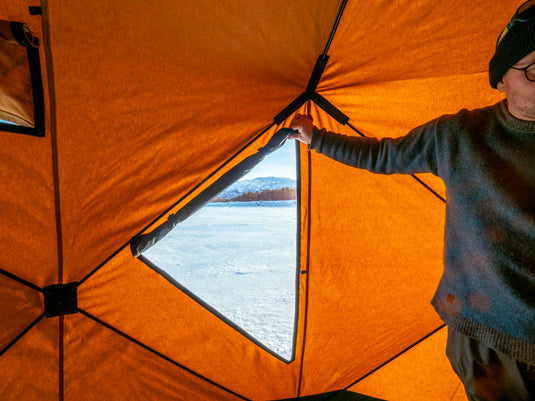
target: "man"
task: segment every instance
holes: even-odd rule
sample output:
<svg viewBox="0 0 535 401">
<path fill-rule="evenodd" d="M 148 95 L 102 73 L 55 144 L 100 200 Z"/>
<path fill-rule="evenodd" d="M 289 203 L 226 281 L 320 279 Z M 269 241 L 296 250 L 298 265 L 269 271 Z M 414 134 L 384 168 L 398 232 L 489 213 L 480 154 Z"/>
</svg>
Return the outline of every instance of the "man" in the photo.
<svg viewBox="0 0 535 401">
<path fill-rule="evenodd" d="M 469 400 L 535 400 L 535 0 L 530 0 L 522 5 L 499 37 L 495 53 L 489 65 L 490 86 L 506 94 L 506 99 L 490 107 L 444 116 L 416 128 L 404 137 L 395 139 L 357 138 L 332 133 L 314 126 L 311 118 L 297 114 L 289 126 L 296 131 L 290 137 L 310 145 L 311 149 L 346 164 L 380 174 L 430 172 L 442 178 L 447 189 L 444 261 L 444 272 L 431 304 L 448 327 L 447 355 L 454 369 L 464 383 Z"/>
</svg>

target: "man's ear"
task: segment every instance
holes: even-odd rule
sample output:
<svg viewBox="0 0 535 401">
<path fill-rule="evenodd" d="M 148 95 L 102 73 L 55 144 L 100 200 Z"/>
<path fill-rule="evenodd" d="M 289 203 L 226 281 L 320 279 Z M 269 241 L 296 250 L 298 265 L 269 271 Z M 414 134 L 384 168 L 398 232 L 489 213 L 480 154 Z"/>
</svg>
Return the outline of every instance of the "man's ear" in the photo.
<svg viewBox="0 0 535 401">
<path fill-rule="evenodd" d="M 503 81 L 503 79 L 501 80 L 497 83 L 497 89 L 501 92 L 503 93 L 505 90 L 505 85 Z"/>
</svg>

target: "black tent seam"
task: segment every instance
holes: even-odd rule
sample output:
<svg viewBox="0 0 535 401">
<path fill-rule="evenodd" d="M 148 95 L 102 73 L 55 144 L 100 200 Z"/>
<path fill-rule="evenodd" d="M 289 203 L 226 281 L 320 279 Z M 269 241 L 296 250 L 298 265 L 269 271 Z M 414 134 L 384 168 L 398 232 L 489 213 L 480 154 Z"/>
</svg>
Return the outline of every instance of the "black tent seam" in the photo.
<svg viewBox="0 0 535 401">
<path fill-rule="evenodd" d="M 59 184 L 59 165 L 57 137 L 57 126 L 55 105 L 56 103 L 55 88 L 54 65 L 51 46 L 51 39 L 49 23 L 48 5 L 45 0 L 42 10 L 43 14 L 43 28 L 45 56 L 48 80 L 48 87 L 50 115 L 50 127 L 52 166 L 54 193 L 55 217 L 56 227 L 58 259 L 58 283 L 62 285 L 63 275 L 63 239 L 62 230 L 61 207 L 61 200 Z"/>
<path fill-rule="evenodd" d="M 423 186 L 434 195 L 444 203 L 447 201 L 439 194 L 427 184 L 417 176 L 415 174 L 411 174 L 411 177 L 421 184 Z"/>
<path fill-rule="evenodd" d="M 40 316 L 31 323 L 5 347 L 1 350 L 0 351 L 0 357 L 5 353 L 16 343 L 28 332 L 46 316 L 43 312 Z"/>
<path fill-rule="evenodd" d="M 300 155 L 301 153 L 299 143 L 298 141 L 294 141 L 295 151 L 296 156 L 295 161 L 295 166 L 297 177 L 296 183 L 297 187 L 297 199 L 298 199 L 296 207 L 296 253 L 295 290 L 294 288 L 295 293 L 294 318 L 291 361 L 295 361 L 297 345 L 297 341 L 299 318 L 300 287 L 301 267 L 301 199 L 302 195 L 301 180 Z"/>
<path fill-rule="evenodd" d="M 380 369 L 392 362 L 396 359 L 404 354 L 416 346 L 442 329 L 447 325 L 443 324 L 437 328 L 433 330 L 429 333 L 397 354 L 381 364 L 370 371 L 343 389 L 347 390 L 358 383 L 371 375 Z"/>
<path fill-rule="evenodd" d="M 195 186 L 177 201 L 175 202 L 154 219 L 137 233 L 134 237 L 141 234 L 155 224 L 159 220 L 169 213 L 174 208 L 193 193 L 212 177 L 220 171 L 240 154 L 275 125 L 272 123 L 264 129 L 239 150 L 231 157 L 218 167 L 204 179 Z M 93 275 L 117 254 L 130 245 L 131 239 L 129 241 L 121 246 L 107 258 L 90 272 L 85 277 L 78 281 L 79 285 L 81 285 Z"/>
<path fill-rule="evenodd" d="M 301 358 L 299 370 L 299 378 L 297 386 L 297 397 L 301 396 L 302 381 L 303 375 L 305 351 L 308 317 L 309 296 L 310 258 L 310 252 L 311 248 L 310 244 L 311 232 L 311 215 L 310 211 L 311 207 L 311 192 L 312 176 L 311 172 L 312 168 L 311 157 L 311 153 L 309 148 L 307 155 L 308 169 L 308 194 L 307 205 L 309 212 L 307 215 L 307 232 L 306 267 L 305 292 L 304 296 L 305 298 L 305 302 L 303 314 L 304 315 L 303 322 L 303 336 L 301 350 Z"/>
<path fill-rule="evenodd" d="M 2 269 L 0 269 L 0 274 L 1 274 L 28 287 L 35 290 L 36 291 L 43 293 L 43 289 L 40 287 L 30 282 Z"/>
<path fill-rule="evenodd" d="M 325 60 L 326 57 L 329 49 L 338 27 L 340 21 L 344 11 L 347 1 L 348 0 L 343 0 L 339 9 L 338 14 L 335 21 L 325 48 L 323 53 L 321 57 Z"/>
<path fill-rule="evenodd" d="M 82 279 L 78 281 L 78 285 L 79 287 L 88 279 L 93 275 L 105 265 L 114 257 L 124 249 L 129 246 L 130 242 L 130 241 L 122 245 L 114 252 L 101 263 L 90 272 Z"/>
<path fill-rule="evenodd" d="M 190 369 L 169 357 L 161 353 L 138 340 L 123 332 L 80 308 L 79 312 L 97 323 L 139 346 L 147 351 L 185 371 L 202 380 L 245 401 L 252 401 L 249 399 L 240 395 L 229 389 L 213 381 Z"/>
<path fill-rule="evenodd" d="M 56 229 L 56 239 L 58 258 L 58 284 L 63 284 L 63 266 L 64 262 L 63 247 L 62 214 L 61 216 L 61 198 L 59 174 L 58 140 L 57 135 L 56 104 L 55 87 L 54 64 L 51 43 L 51 36 L 49 18 L 48 1 L 43 1 L 41 5 L 45 55 L 45 59 L 48 81 L 48 91 L 50 115 L 50 143 L 51 149 L 52 169 L 54 192 L 54 202 Z M 64 401 L 64 364 L 62 346 L 63 348 L 63 332 L 62 327 L 63 321 L 60 316 L 59 344 L 58 344 L 60 355 L 59 354 L 58 378 L 59 400 Z"/>
</svg>

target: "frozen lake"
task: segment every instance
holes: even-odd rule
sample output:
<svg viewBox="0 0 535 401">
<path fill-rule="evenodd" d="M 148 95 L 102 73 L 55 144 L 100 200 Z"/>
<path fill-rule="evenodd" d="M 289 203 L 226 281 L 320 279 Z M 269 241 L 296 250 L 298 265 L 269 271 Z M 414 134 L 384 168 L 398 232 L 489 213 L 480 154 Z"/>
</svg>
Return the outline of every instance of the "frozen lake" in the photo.
<svg viewBox="0 0 535 401">
<path fill-rule="evenodd" d="M 297 235 L 297 214 L 295 201 L 279 201 L 275 202 L 248 202 L 214 203 L 207 205 L 190 218 L 180 224 L 160 242 L 144 253 L 146 257 L 186 288 L 236 325 L 246 335 L 286 360 L 291 360 L 294 330 L 296 293 Z"/>
</svg>

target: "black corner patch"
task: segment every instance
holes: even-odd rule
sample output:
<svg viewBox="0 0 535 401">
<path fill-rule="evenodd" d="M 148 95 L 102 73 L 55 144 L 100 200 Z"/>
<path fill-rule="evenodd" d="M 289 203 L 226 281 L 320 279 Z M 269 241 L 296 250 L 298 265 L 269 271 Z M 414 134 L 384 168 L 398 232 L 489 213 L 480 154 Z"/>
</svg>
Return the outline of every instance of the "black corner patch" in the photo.
<svg viewBox="0 0 535 401">
<path fill-rule="evenodd" d="M 37 15 L 42 15 L 42 8 L 38 6 L 31 6 L 30 5 L 29 10 L 30 15 L 34 16 Z"/>
<path fill-rule="evenodd" d="M 44 294 L 45 314 L 47 318 L 63 315 L 77 313 L 78 310 L 77 305 L 77 291 L 78 283 L 76 282 L 66 284 L 60 284 L 47 286 L 43 288 Z"/>
</svg>

